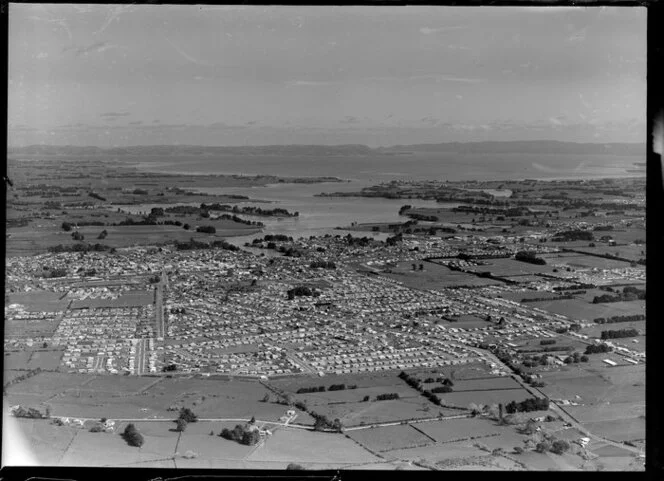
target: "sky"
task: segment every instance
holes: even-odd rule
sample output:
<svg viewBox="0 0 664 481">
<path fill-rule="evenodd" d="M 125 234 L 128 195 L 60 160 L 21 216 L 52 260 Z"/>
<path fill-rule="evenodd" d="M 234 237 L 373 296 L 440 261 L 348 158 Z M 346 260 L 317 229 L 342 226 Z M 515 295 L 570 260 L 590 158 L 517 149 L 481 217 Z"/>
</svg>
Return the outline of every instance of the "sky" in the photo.
<svg viewBox="0 0 664 481">
<path fill-rule="evenodd" d="M 592 7 L 370 7 L 95 5 L 9 4 L 9 57 L 8 138 L 10 147 L 36 144 L 117 146 L 166 144 L 213 145 L 323 144 L 365 144 L 373 147 L 417 143 L 544 139 L 581 142 L 646 142 L 646 8 Z"/>
</svg>

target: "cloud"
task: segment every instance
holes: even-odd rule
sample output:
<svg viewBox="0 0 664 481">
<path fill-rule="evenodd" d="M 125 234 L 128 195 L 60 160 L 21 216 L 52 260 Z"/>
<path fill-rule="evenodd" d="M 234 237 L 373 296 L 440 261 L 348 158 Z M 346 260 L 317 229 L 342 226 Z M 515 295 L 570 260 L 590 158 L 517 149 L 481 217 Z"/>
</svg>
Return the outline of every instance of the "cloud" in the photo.
<svg viewBox="0 0 664 481">
<path fill-rule="evenodd" d="M 72 45 L 63 49 L 63 53 L 71 51 L 78 57 L 82 56 L 86 56 L 92 53 L 100 53 L 110 49 L 117 48 L 121 48 L 120 46 L 103 41 L 97 42 L 87 46 L 78 46 Z"/>
<path fill-rule="evenodd" d="M 357 117 L 353 116 L 345 116 L 345 118 L 344 119 L 340 121 L 340 123 L 345 124 L 356 124 L 360 122 L 360 121 Z"/>
<path fill-rule="evenodd" d="M 434 126 L 439 124 L 439 119 L 434 118 L 430 116 L 428 116 L 421 119 L 420 118 L 420 122 L 430 124 L 428 125 Z"/>
<path fill-rule="evenodd" d="M 288 86 L 321 86 L 330 85 L 334 83 L 330 81 L 319 81 L 299 80 L 293 80 L 286 82 Z"/>
<path fill-rule="evenodd" d="M 183 57 L 190 62 L 199 65 L 212 66 L 212 64 L 193 57 L 184 51 L 177 45 L 167 37 L 165 35 L 163 38 Z"/>
<path fill-rule="evenodd" d="M 258 121 L 253 120 L 248 122 L 247 121 L 246 125 L 251 126 L 252 126 L 258 123 Z"/>
<path fill-rule="evenodd" d="M 49 54 L 45 52 L 41 52 L 36 55 L 36 59 L 41 59 L 48 58 Z"/>
<path fill-rule="evenodd" d="M 141 125 L 144 123 L 141 121 L 133 121 L 128 123 L 130 124 L 128 125 Z"/>
<path fill-rule="evenodd" d="M 113 118 L 129 116 L 129 112 L 124 111 L 122 112 L 107 112 L 100 114 L 100 117 L 105 118 Z"/>
<path fill-rule="evenodd" d="M 431 75 L 427 75 L 413 76 L 409 77 L 409 80 L 430 80 L 436 82 L 447 82 L 470 83 L 481 83 L 487 80 L 482 78 L 462 77 L 453 76 L 447 75 L 443 75 L 433 74 Z"/>
<path fill-rule="evenodd" d="M 437 33 L 449 31 L 462 29 L 466 27 L 460 25 L 456 25 L 458 26 L 449 26 L 434 28 L 427 27 L 423 27 L 419 29 L 420 33 L 424 35 L 431 35 Z"/>
</svg>

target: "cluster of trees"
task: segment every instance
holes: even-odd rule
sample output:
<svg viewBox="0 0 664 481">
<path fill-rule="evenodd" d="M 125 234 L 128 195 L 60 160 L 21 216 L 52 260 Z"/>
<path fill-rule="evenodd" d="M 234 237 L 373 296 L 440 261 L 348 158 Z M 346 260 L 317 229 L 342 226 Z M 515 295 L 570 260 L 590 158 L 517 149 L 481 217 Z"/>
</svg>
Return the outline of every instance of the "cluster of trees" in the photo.
<svg viewBox="0 0 664 481">
<path fill-rule="evenodd" d="M 640 335 L 638 329 L 631 329 L 609 330 L 601 332 L 601 340 L 612 339 L 631 337 L 635 337 Z"/>
<path fill-rule="evenodd" d="M 144 444 L 144 439 L 141 433 L 137 429 L 133 423 L 129 423 L 126 427 L 123 433 L 123 437 L 127 443 L 131 446 L 140 447 Z"/>
<path fill-rule="evenodd" d="M 285 209 L 281 208 L 267 209 L 263 209 L 259 207 L 245 206 L 247 207 L 240 207 L 217 203 L 208 205 L 202 203 L 200 207 L 201 210 L 224 211 L 228 212 L 241 213 L 250 215 L 263 216 L 274 216 L 295 217 L 299 216 L 299 212 L 292 213 Z"/>
<path fill-rule="evenodd" d="M 557 341 L 553 339 L 545 339 L 540 341 L 540 345 L 551 345 L 556 344 Z"/>
<path fill-rule="evenodd" d="M 216 228 L 213 226 L 207 225 L 209 226 L 199 226 L 196 228 L 196 232 L 212 234 L 215 234 L 216 232 Z"/>
<path fill-rule="evenodd" d="M 561 455 L 568 451 L 570 447 L 569 443 L 564 440 L 556 440 L 552 442 L 547 439 L 545 439 L 535 445 L 535 451 L 539 453 L 551 452 L 555 454 Z"/>
<path fill-rule="evenodd" d="M 520 412 L 543 411 L 548 410 L 549 406 L 549 400 L 546 398 L 529 398 L 521 402 L 512 401 L 505 406 L 507 413 L 512 414 L 516 412 Z"/>
<path fill-rule="evenodd" d="M 284 235 L 282 234 L 268 234 L 264 236 L 262 240 L 260 239 L 254 239 L 253 243 L 260 243 L 261 241 L 270 242 L 291 242 L 293 241 L 293 237 Z"/>
<path fill-rule="evenodd" d="M 264 225 L 262 222 L 258 221 L 254 221 L 243 219 L 234 214 L 232 215 L 227 214 L 223 214 L 218 217 L 218 218 L 226 220 L 231 220 L 237 223 L 239 223 L 252 226 L 263 227 Z"/>
<path fill-rule="evenodd" d="M 47 266 L 43 266 L 42 277 L 45 278 L 54 278 L 65 277 L 67 274 L 67 270 L 64 268 L 56 268 L 52 269 Z"/>
<path fill-rule="evenodd" d="M 593 241 L 594 239 L 593 235 L 591 231 L 577 230 L 569 230 L 556 233 L 551 239 L 553 241 L 584 241 Z"/>
<path fill-rule="evenodd" d="M 100 233 L 97 237 L 97 239 L 103 240 L 104 239 L 107 237 L 108 233 L 106 229 L 105 229 L 100 232 Z"/>
<path fill-rule="evenodd" d="M 452 385 L 450 384 L 445 384 L 445 385 L 432 388 L 431 391 L 433 393 L 448 393 L 453 392 Z"/>
<path fill-rule="evenodd" d="M 588 362 L 589 360 L 588 356 L 584 354 L 585 355 L 582 355 L 578 352 L 574 352 L 572 355 L 565 358 L 564 362 L 567 364 L 577 363 L 582 362 Z"/>
<path fill-rule="evenodd" d="M 402 379 L 410 386 L 419 391 L 422 395 L 428 399 L 436 405 L 441 406 L 441 399 L 436 395 L 432 391 L 424 389 L 420 380 L 414 377 L 409 375 L 402 370 L 398 377 Z"/>
<path fill-rule="evenodd" d="M 133 194 L 138 195 L 148 195 L 148 191 L 144 189 L 137 188 L 130 192 Z"/>
<path fill-rule="evenodd" d="M 397 393 L 386 393 L 384 394 L 380 394 L 376 396 L 376 401 L 400 399 L 399 398 L 399 394 Z"/>
<path fill-rule="evenodd" d="M 58 245 L 49 247 L 48 250 L 51 253 L 74 252 L 90 252 L 92 251 L 99 252 L 111 250 L 111 252 L 115 252 L 109 246 L 97 243 L 93 245 L 89 244 L 78 243 L 71 245 L 64 245 L 60 244 Z"/>
<path fill-rule="evenodd" d="M 600 296 L 596 296 L 592 299 L 594 304 L 601 303 L 606 303 L 626 301 L 641 300 L 645 300 L 646 296 L 646 289 L 639 289 L 633 286 L 625 286 L 622 292 L 617 292 L 617 294 L 613 296 L 609 294 L 605 294 Z"/>
<path fill-rule="evenodd" d="M 607 318 L 595 318 L 594 322 L 598 324 L 616 323 L 629 322 L 641 321 L 646 319 L 645 314 L 633 314 L 635 315 L 614 316 Z"/>
<path fill-rule="evenodd" d="M 102 201 L 106 201 L 107 199 L 96 193 L 91 191 L 88 195 L 92 198 L 95 198 Z"/>
<path fill-rule="evenodd" d="M 399 215 L 403 215 L 404 212 L 413 208 L 412 207 L 411 205 L 404 205 L 399 209 L 398 213 Z"/>
<path fill-rule="evenodd" d="M 197 241 L 192 238 L 187 242 L 183 242 L 175 241 L 175 246 L 177 250 L 188 250 L 209 249 L 213 249 L 218 248 L 231 251 L 238 251 L 240 248 L 224 240 L 216 240 L 210 243 L 203 242 Z"/>
<path fill-rule="evenodd" d="M 521 299 L 520 303 L 527 303 L 531 302 L 548 301 L 553 299 L 550 297 L 539 297 L 537 298 L 525 298 Z M 570 300 L 575 298 L 575 293 L 569 293 L 554 298 L 553 300 Z"/>
<path fill-rule="evenodd" d="M 322 385 L 317 387 L 303 387 L 298 389 L 296 393 L 298 394 L 320 392 L 325 392 L 326 390 L 325 386 Z M 347 389 L 345 384 L 331 384 L 327 390 L 332 391 L 343 390 Z M 357 389 L 357 385 L 348 385 L 348 389 Z"/>
<path fill-rule="evenodd" d="M 610 231 L 614 230 L 614 227 L 611 225 L 598 225 L 593 228 L 593 231 Z"/>
<path fill-rule="evenodd" d="M 72 239 L 76 241 L 83 241 L 85 236 L 78 231 L 74 231 L 71 235 Z"/>
<path fill-rule="evenodd" d="M 324 415 L 319 414 L 313 411 L 307 411 L 315 420 L 314 426 L 314 430 L 317 431 L 332 430 L 336 432 L 340 432 L 343 430 L 343 426 L 340 420 L 336 418 L 332 421 Z"/>
<path fill-rule="evenodd" d="M 165 365 L 162 369 L 162 372 L 166 372 L 175 371 L 177 370 L 177 365 L 175 364 L 167 364 L 169 365 Z"/>
<path fill-rule="evenodd" d="M 609 346 L 605 344 L 596 344 L 594 345 L 589 345 L 586 347 L 585 354 L 606 353 L 611 352 L 613 349 Z"/>
<path fill-rule="evenodd" d="M 387 238 L 385 242 L 388 246 L 392 246 L 397 244 L 398 243 L 403 241 L 403 235 L 399 233 L 393 236 Z"/>
<path fill-rule="evenodd" d="M 546 261 L 542 258 L 537 257 L 535 251 L 520 251 L 515 254 L 515 259 L 520 261 L 538 265 L 546 265 Z"/>
<path fill-rule="evenodd" d="M 303 296 L 313 296 L 315 297 L 320 295 L 320 293 L 314 290 L 307 286 L 296 286 L 296 287 L 289 289 L 287 292 L 288 299 L 291 300 L 298 296 L 298 297 Z"/>
<path fill-rule="evenodd" d="M 46 407 L 46 411 L 47 412 L 43 413 L 37 409 L 30 407 L 26 409 L 19 405 L 19 406 L 13 413 L 14 417 L 26 418 L 41 419 L 45 419 L 50 417 L 50 409 Z"/>
<path fill-rule="evenodd" d="M 310 264 L 310 268 L 315 268 L 336 269 L 336 265 L 333 261 L 329 261 L 318 260 L 316 261 L 312 261 Z"/>
</svg>

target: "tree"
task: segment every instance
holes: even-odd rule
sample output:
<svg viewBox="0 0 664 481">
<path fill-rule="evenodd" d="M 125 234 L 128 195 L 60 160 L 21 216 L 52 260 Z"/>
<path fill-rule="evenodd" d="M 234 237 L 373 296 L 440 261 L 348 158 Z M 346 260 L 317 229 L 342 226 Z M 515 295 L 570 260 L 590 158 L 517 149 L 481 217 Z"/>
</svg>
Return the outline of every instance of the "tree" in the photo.
<svg viewBox="0 0 664 481">
<path fill-rule="evenodd" d="M 176 421 L 176 431 L 179 432 L 184 432 L 187 426 L 187 422 L 186 420 L 182 418 L 178 418 Z"/>
<path fill-rule="evenodd" d="M 564 454 L 568 449 L 569 451 L 570 446 L 568 442 L 564 440 L 557 440 L 552 443 L 550 450 L 554 453 L 560 455 Z"/>
<path fill-rule="evenodd" d="M 544 453 L 550 450 L 551 448 L 551 444 L 548 440 L 544 440 L 536 444 L 535 450 L 539 453 Z"/>
<path fill-rule="evenodd" d="M 286 470 L 304 470 L 306 469 L 302 466 L 298 464 L 294 463 L 289 463 L 287 467 L 286 466 Z"/>
<path fill-rule="evenodd" d="M 513 449 L 514 454 L 520 455 L 518 454 L 523 454 L 524 451 L 521 447 L 518 446 Z"/>
<path fill-rule="evenodd" d="M 369 395 L 366 395 L 365 397 L 364 395 L 363 402 L 368 402 L 370 400 L 370 396 Z"/>
<path fill-rule="evenodd" d="M 270 397 L 269 393 L 266 393 L 264 397 L 262 398 L 262 402 L 266 403 L 270 401 Z"/>
<path fill-rule="evenodd" d="M 136 428 L 133 423 L 129 423 L 126 427 L 124 431 L 123 436 L 126 442 L 131 446 L 139 447 L 143 445 L 144 441 L 144 438 Z"/>
<path fill-rule="evenodd" d="M 106 229 L 103 229 L 99 235 L 98 235 L 97 239 L 105 239 L 107 237 L 108 233 Z"/>
<path fill-rule="evenodd" d="M 249 424 L 255 424 L 256 422 L 255 416 L 252 416 L 252 417 L 249 422 Z"/>
<path fill-rule="evenodd" d="M 180 411 L 178 420 L 179 419 L 183 419 L 188 423 L 193 422 L 197 422 L 198 420 L 197 416 L 188 408 L 187 408 L 182 407 Z"/>
</svg>

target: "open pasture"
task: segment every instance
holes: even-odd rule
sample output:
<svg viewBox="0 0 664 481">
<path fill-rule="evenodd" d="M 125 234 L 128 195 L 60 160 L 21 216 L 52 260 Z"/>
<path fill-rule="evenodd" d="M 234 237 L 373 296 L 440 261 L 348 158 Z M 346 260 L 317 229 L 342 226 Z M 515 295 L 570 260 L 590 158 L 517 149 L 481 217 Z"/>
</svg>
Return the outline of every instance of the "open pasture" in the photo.
<svg viewBox="0 0 664 481">
<path fill-rule="evenodd" d="M 500 258 L 498 259 L 491 259 L 483 260 L 483 265 L 466 267 L 469 271 L 478 272 L 490 272 L 493 276 L 506 277 L 532 275 L 539 273 L 551 274 L 554 267 L 547 265 L 537 265 L 524 262 L 509 258 Z"/>
<path fill-rule="evenodd" d="M 358 430 L 348 432 L 348 436 L 354 440 L 375 452 L 380 452 L 411 447 L 428 445 L 433 442 L 430 438 L 419 431 L 410 425 L 397 425 Z"/>
<path fill-rule="evenodd" d="M 454 381 L 454 387 L 453 385 L 454 392 L 491 390 L 516 389 L 521 389 L 521 385 L 511 377 L 507 376 L 503 376 L 499 377 L 494 377 L 470 380 L 460 380 Z"/>
<path fill-rule="evenodd" d="M 89 389 L 99 393 L 106 393 L 114 397 L 113 395 L 121 396 L 130 395 L 156 382 L 162 382 L 163 378 L 157 377 L 131 376 L 101 375 L 96 377 L 86 385 L 86 389 Z"/>
<path fill-rule="evenodd" d="M 489 405 L 502 403 L 506 404 L 512 401 L 520 402 L 533 396 L 524 389 L 520 388 L 514 389 L 486 390 L 465 391 L 461 392 L 443 393 L 439 395 L 445 403 L 454 406 L 467 408 L 470 403 Z"/>
<path fill-rule="evenodd" d="M 316 378 L 300 376 L 286 377 L 268 381 L 270 385 L 289 392 L 294 393 L 300 388 L 305 387 L 305 388 L 323 385 L 327 389 L 330 385 L 334 384 L 357 385 L 358 389 L 365 388 L 396 386 L 401 386 L 405 384 L 398 376 L 398 372 L 392 371 L 387 371 L 383 372 L 366 373 L 348 374 L 327 374 L 323 377 Z"/>
<path fill-rule="evenodd" d="M 321 433 L 296 429 L 280 429 L 266 440 L 265 444 L 251 453 L 245 460 L 250 461 L 263 461 L 307 463 L 330 463 L 353 464 L 382 461 L 380 459 L 358 445 L 353 441 L 340 434 Z"/>
<path fill-rule="evenodd" d="M 9 394 L 16 392 L 38 394 L 48 396 L 59 393 L 62 393 L 69 389 L 80 386 L 93 377 L 92 375 L 56 373 L 48 372 L 42 372 L 6 389 Z"/>
<path fill-rule="evenodd" d="M 416 428 L 440 443 L 465 440 L 500 434 L 501 430 L 490 421 L 484 419 L 470 418 L 454 419 L 420 423 L 416 424 Z"/>
<path fill-rule="evenodd" d="M 27 366 L 28 369 L 35 369 L 39 368 L 43 370 L 51 370 L 49 371 L 57 370 L 64 352 L 63 350 L 36 350 L 32 351 Z"/>
<path fill-rule="evenodd" d="M 44 420 L 20 419 L 7 416 L 3 421 L 3 439 L 13 439 L 3 447 L 3 465 L 25 464 L 30 465 L 57 465 L 72 440 L 77 434 L 77 430 L 73 428 L 55 426 Z"/>
<path fill-rule="evenodd" d="M 368 388 L 348 389 L 336 391 L 330 391 L 302 394 L 296 394 L 297 399 L 301 399 L 309 405 L 314 405 L 332 403 L 361 402 L 365 396 L 370 396 L 370 402 L 374 401 L 377 395 L 389 393 L 397 393 L 401 399 L 408 398 L 415 398 L 421 395 L 404 383 L 400 386 L 378 387 Z"/>
<path fill-rule="evenodd" d="M 69 301 L 68 299 L 61 299 L 62 295 L 61 293 L 46 291 L 35 290 L 27 292 L 8 294 L 8 299 L 5 305 L 20 304 L 29 312 L 61 312 L 65 310 Z"/>
<path fill-rule="evenodd" d="M 315 412 L 325 415 L 330 419 L 339 418 L 345 427 L 349 427 L 375 423 L 394 422 L 405 420 L 429 418 L 444 415 L 458 414 L 458 411 L 437 406 L 421 396 L 418 398 L 365 402 L 320 405 L 313 408 Z"/>
<path fill-rule="evenodd" d="M 475 287 L 501 284 L 500 282 L 490 279 L 480 278 L 474 275 L 452 270 L 446 266 L 426 261 L 422 262 L 424 270 L 412 271 L 412 263 L 406 262 L 399 263 L 396 268 L 392 268 L 390 272 L 380 273 L 384 276 L 402 282 L 408 287 L 416 289 L 441 289 L 453 287 L 470 286 Z"/>
<path fill-rule="evenodd" d="M 607 421 L 589 422 L 583 423 L 585 427 L 594 434 L 601 437 L 618 442 L 645 439 L 646 433 L 646 421 L 642 418 L 637 417 L 635 418 L 626 418 Z"/>
<path fill-rule="evenodd" d="M 644 309 L 640 307 L 645 305 L 644 301 L 619 302 L 611 303 L 594 304 L 576 299 L 568 300 L 533 302 L 527 304 L 531 307 L 535 307 L 554 314 L 559 314 L 575 320 L 585 320 L 591 322 L 595 319 L 601 317 L 609 317 L 621 315 L 644 314 Z"/>
</svg>

